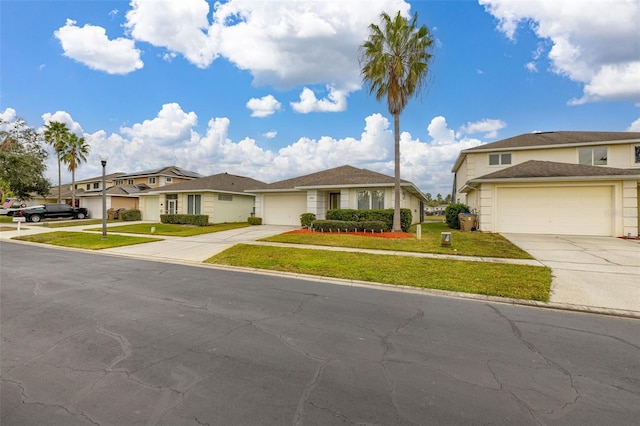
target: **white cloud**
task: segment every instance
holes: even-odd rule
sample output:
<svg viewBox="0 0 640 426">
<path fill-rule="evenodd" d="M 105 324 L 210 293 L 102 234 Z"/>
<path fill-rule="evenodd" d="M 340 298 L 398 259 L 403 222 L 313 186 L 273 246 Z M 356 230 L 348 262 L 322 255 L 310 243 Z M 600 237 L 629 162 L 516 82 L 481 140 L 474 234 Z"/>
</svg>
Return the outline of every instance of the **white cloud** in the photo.
<svg viewBox="0 0 640 426">
<path fill-rule="evenodd" d="M 515 40 L 520 23 L 525 21 L 539 38 L 550 41 L 552 46 L 548 54 L 551 64 L 551 70 L 572 80 L 584 84 L 583 97 L 569 101 L 572 105 L 600 101 L 627 101 L 640 102 L 640 33 L 638 25 L 640 18 L 640 3 L 636 0 L 596 0 L 586 3 L 577 1 L 537 0 L 522 1 L 502 0 L 479 0 L 486 10 L 499 20 L 498 28 L 510 39 Z"/>
<path fill-rule="evenodd" d="M 75 122 L 69 113 L 65 111 L 56 111 L 54 114 L 46 113 L 41 116 L 45 125 L 49 124 L 51 122 L 58 122 L 66 124 L 68 129 L 73 133 L 78 135 L 82 135 L 83 131 L 81 125 L 77 122 Z"/>
<path fill-rule="evenodd" d="M 142 123 L 137 123 L 130 127 L 124 127 L 120 129 L 121 133 L 135 140 L 161 144 L 170 143 L 178 139 L 186 139 L 190 134 L 191 128 L 197 124 L 197 115 L 193 112 L 185 113 L 177 103 L 171 103 L 163 105 L 157 117 L 151 120 L 146 120 Z"/>
<path fill-rule="evenodd" d="M 630 132 L 640 132 L 640 118 L 639 118 L 633 122 L 626 130 Z"/>
<path fill-rule="evenodd" d="M 251 117 L 265 117 L 269 116 L 273 114 L 277 111 L 281 109 L 281 104 L 273 95 L 268 95 L 261 98 L 253 98 L 248 101 L 246 105 L 252 112 Z"/>
<path fill-rule="evenodd" d="M 506 123 L 504 121 L 496 119 L 484 119 L 479 121 L 473 122 L 468 122 L 460 128 L 459 132 L 462 134 L 471 134 L 484 133 L 484 138 L 496 138 L 498 130 L 500 130 L 506 127 Z"/>
<path fill-rule="evenodd" d="M 201 68 L 207 68 L 217 56 L 217 38 L 215 32 L 210 30 L 210 26 L 207 16 L 209 12 L 209 4 L 204 0 L 161 1 L 155 0 L 131 0 L 132 9 L 127 12 L 125 27 L 129 30 L 132 37 L 136 40 L 146 42 L 158 47 L 164 47 L 171 51 L 182 54 L 188 61 Z"/>
<path fill-rule="evenodd" d="M 4 122 L 11 122 L 15 120 L 16 118 L 16 113 L 15 109 L 11 108 L 6 108 L 5 110 L 0 113 L 0 120 Z"/>
<path fill-rule="evenodd" d="M 340 112 L 346 110 L 347 104 L 346 98 L 348 93 L 336 89 L 330 86 L 327 86 L 329 93 L 326 98 L 321 99 L 317 99 L 314 92 L 306 86 L 301 93 L 299 102 L 291 102 L 292 109 L 297 112 L 301 113 L 320 112 Z"/>
<path fill-rule="evenodd" d="M 143 63 L 140 57 L 140 51 L 135 48 L 134 41 L 126 38 L 109 39 L 104 28 L 87 24 L 82 27 L 75 26 L 75 21 L 68 19 L 64 26 L 55 31 L 54 35 L 60 42 L 64 51 L 64 55 L 84 64 L 93 69 L 102 71 L 112 74 L 126 74 L 143 67 Z"/>
<path fill-rule="evenodd" d="M 274 130 L 267 132 L 262 135 L 268 139 L 272 139 L 276 137 L 278 132 Z"/>
</svg>

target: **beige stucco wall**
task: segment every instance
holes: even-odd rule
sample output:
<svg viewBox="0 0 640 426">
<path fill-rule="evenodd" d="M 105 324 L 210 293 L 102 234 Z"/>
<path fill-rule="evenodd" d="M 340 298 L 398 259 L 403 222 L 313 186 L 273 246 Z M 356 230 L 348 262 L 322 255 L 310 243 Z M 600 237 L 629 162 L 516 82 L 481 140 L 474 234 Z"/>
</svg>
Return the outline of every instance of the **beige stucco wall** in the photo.
<svg viewBox="0 0 640 426">
<path fill-rule="evenodd" d="M 111 196 L 111 208 L 116 209 L 122 209 L 120 208 L 129 209 L 139 209 L 139 202 L 138 198 L 128 197 L 119 197 Z"/>
<path fill-rule="evenodd" d="M 246 222 L 248 218 L 253 210 L 255 201 L 253 195 L 241 195 L 233 194 L 233 201 L 224 201 L 218 200 L 218 194 L 207 194 L 212 203 L 213 209 L 212 213 L 209 217 L 210 223 Z"/>
</svg>

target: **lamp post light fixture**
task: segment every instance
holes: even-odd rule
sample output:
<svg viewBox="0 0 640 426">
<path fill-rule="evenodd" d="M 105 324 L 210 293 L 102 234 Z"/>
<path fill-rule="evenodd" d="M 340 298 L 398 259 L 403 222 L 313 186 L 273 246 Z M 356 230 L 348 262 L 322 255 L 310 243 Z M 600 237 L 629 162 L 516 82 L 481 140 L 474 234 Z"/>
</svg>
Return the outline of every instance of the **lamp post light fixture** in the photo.
<svg viewBox="0 0 640 426">
<path fill-rule="evenodd" d="M 100 155 L 100 159 L 102 167 L 102 240 L 107 240 L 107 223 L 106 200 L 106 179 L 105 172 L 107 161 L 107 156 L 103 154 L 104 155 Z"/>
</svg>

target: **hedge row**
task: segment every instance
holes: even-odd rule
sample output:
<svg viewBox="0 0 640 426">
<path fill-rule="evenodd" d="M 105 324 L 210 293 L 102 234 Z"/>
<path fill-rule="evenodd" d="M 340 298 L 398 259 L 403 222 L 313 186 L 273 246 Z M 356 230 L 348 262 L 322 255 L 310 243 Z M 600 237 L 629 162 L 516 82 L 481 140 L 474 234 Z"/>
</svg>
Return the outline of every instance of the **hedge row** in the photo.
<svg viewBox="0 0 640 426">
<path fill-rule="evenodd" d="M 209 222 L 209 218 L 208 215 L 200 215 L 178 214 L 162 214 L 160 217 L 162 223 L 173 224 L 184 224 L 202 226 L 207 226 Z"/>
<path fill-rule="evenodd" d="M 330 220 L 317 220 L 312 222 L 312 229 L 316 231 L 327 232 L 383 232 L 387 230 L 385 222 L 381 221 L 352 221 Z"/>
<path fill-rule="evenodd" d="M 394 209 L 370 210 L 340 209 L 333 209 L 328 211 L 326 216 L 327 220 L 336 220 L 357 222 L 362 221 L 383 221 L 386 225 L 386 231 L 392 230 L 393 226 L 393 219 Z M 400 209 L 401 223 L 401 228 L 403 232 L 407 232 L 412 222 L 412 214 L 410 209 Z"/>
</svg>

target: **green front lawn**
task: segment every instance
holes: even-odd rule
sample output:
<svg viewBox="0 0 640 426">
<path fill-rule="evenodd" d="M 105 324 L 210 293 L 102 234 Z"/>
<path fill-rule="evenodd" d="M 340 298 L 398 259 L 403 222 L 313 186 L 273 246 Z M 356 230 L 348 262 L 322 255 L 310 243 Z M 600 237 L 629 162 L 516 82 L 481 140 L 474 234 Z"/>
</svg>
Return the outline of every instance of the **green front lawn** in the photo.
<svg viewBox="0 0 640 426">
<path fill-rule="evenodd" d="M 138 237 L 126 236 L 111 234 L 108 235 L 106 240 L 102 240 L 102 234 L 92 234 L 80 232 L 74 232 L 57 231 L 27 236 L 15 237 L 13 239 L 38 243 L 48 244 L 66 247 L 80 248 L 94 250 L 138 244 L 157 241 L 163 240 L 159 238 Z"/>
<path fill-rule="evenodd" d="M 134 224 L 118 226 L 113 226 L 108 228 L 109 232 L 129 233 L 151 235 L 178 236 L 186 237 L 223 231 L 228 230 L 241 228 L 250 226 L 246 221 L 239 223 L 227 223 L 202 226 L 155 223 Z M 93 228 L 88 231 L 101 231 L 101 228 Z M 152 234 L 152 228 L 156 229 Z"/>
<path fill-rule="evenodd" d="M 533 259 L 530 255 L 514 245 L 499 234 L 475 232 L 462 232 L 458 230 L 450 229 L 445 223 L 422 223 L 422 239 L 418 240 L 414 234 L 413 238 L 401 239 L 388 239 L 384 238 L 333 233 L 293 234 L 282 234 L 266 238 L 260 241 L 327 246 L 348 247 L 368 249 L 458 255 L 502 258 L 525 259 Z M 452 232 L 452 245 L 447 247 L 441 246 L 441 232 Z"/>
<path fill-rule="evenodd" d="M 205 261 L 206 263 L 230 265 L 355 280 L 444 290 L 530 300 L 548 301 L 551 282 L 551 270 L 546 267 L 466 261 L 418 258 L 405 256 L 383 255 L 266 246 L 244 245 L 236 245 Z"/>
</svg>

